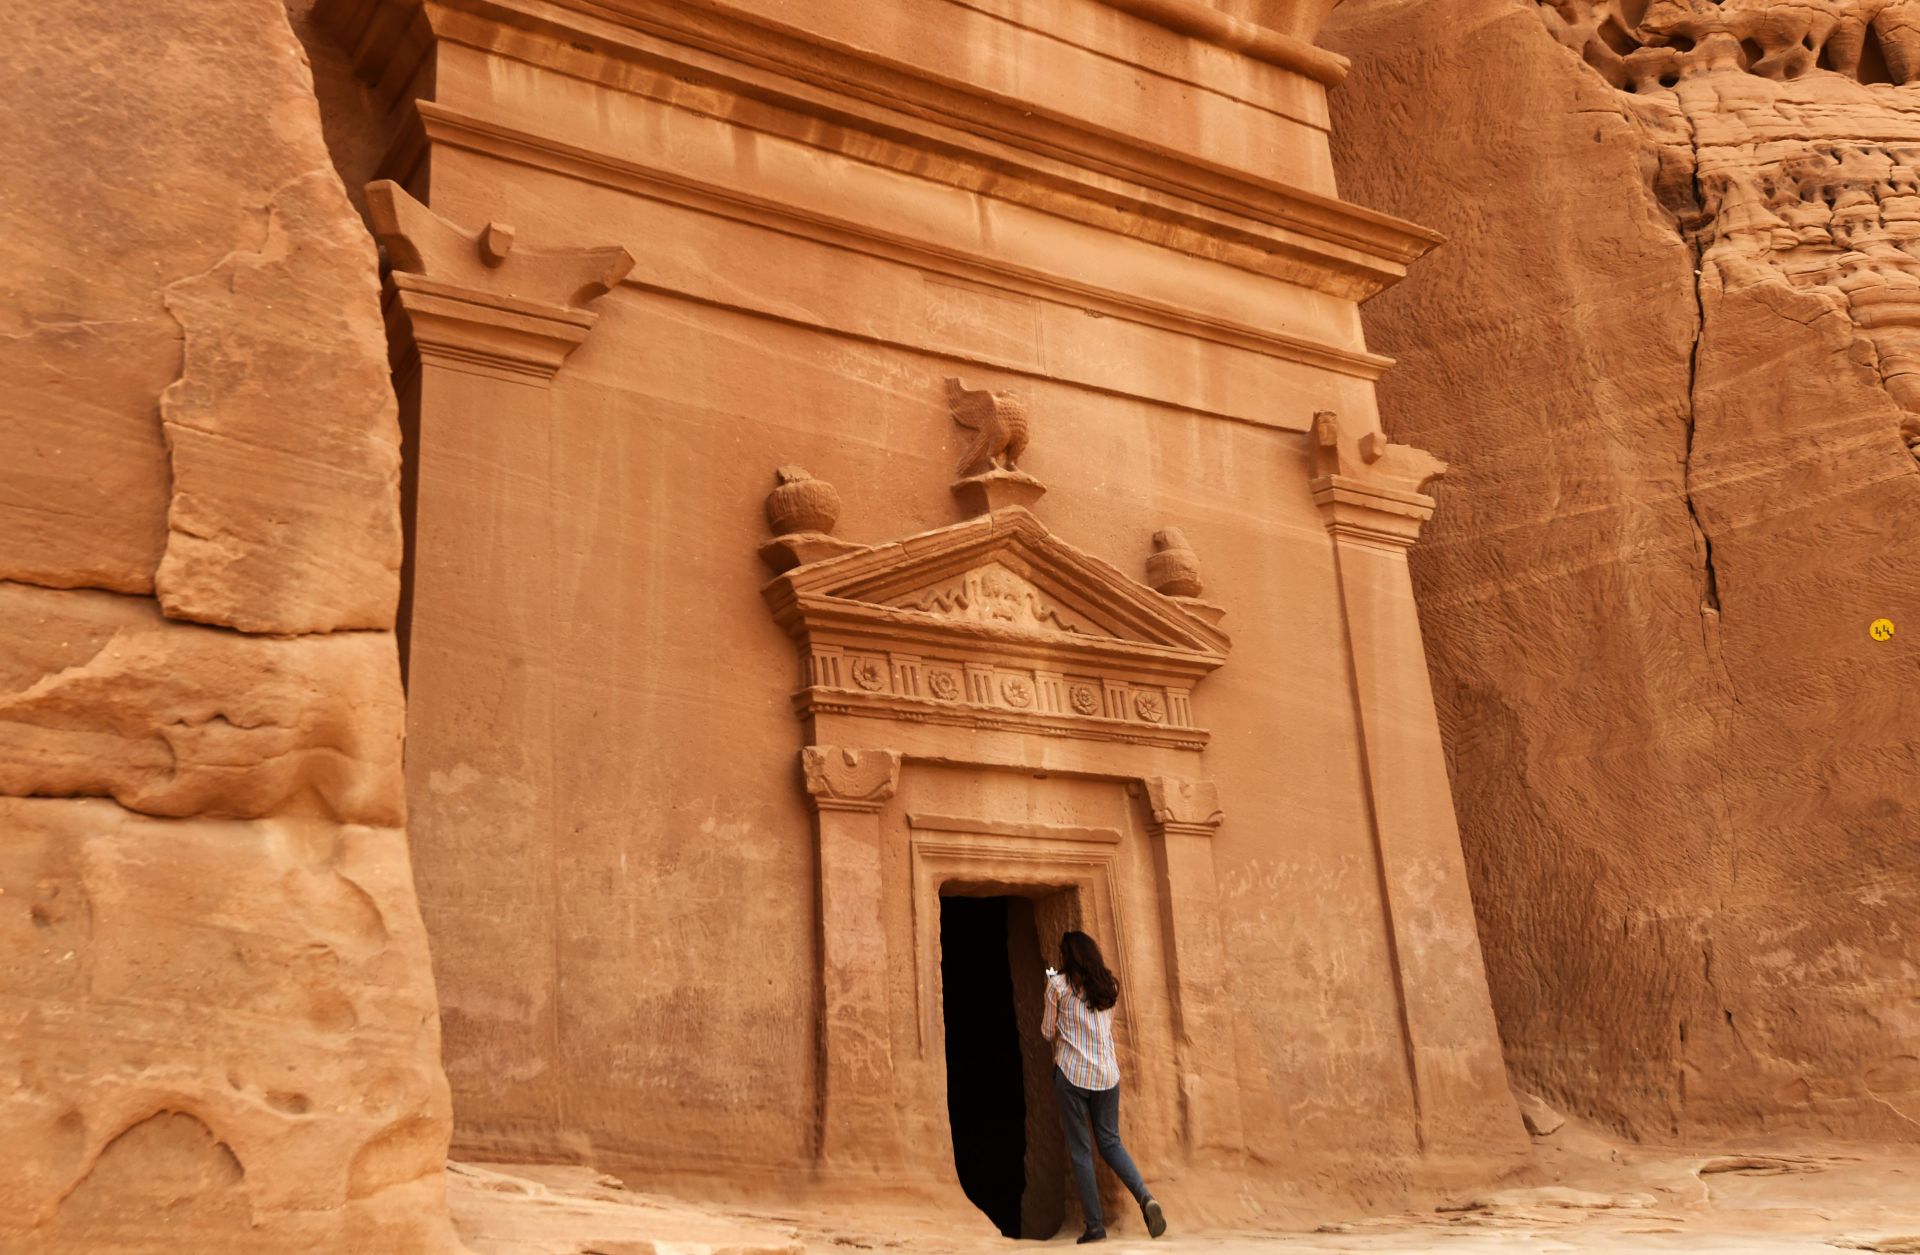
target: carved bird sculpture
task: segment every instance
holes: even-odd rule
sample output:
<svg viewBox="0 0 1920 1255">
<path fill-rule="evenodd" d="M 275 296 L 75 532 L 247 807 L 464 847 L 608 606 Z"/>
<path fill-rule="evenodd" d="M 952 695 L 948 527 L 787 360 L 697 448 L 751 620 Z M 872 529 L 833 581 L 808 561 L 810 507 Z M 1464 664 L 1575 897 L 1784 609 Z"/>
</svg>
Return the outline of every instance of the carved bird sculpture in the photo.
<svg viewBox="0 0 1920 1255">
<path fill-rule="evenodd" d="M 945 380 L 948 400 L 954 421 L 975 433 L 960 467 L 960 475 L 967 476 L 997 467 L 1010 472 L 1017 470 L 1016 460 L 1026 449 L 1029 438 L 1029 420 L 1024 402 L 1012 393 L 967 389 L 958 378 L 950 377 Z"/>
</svg>

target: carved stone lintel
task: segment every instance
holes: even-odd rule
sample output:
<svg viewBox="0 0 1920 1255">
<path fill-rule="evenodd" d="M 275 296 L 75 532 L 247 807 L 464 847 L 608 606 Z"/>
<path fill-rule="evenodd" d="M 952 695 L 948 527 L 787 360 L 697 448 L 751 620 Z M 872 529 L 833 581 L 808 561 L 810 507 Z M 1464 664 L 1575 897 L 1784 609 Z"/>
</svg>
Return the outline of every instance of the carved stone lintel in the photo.
<svg viewBox="0 0 1920 1255">
<path fill-rule="evenodd" d="M 974 517 L 1013 507 L 1030 509 L 1046 491 L 1045 485 L 1031 475 L 1021 472 L 996 469 L 959 480 L 952 485 L 952 491 L 967 516 Z"/>
<path fill-rule="evenodd" d="M 801 764 L 806 786 L 816 810 L 878 811 L 897 789 L 901 758 L 898 752 L 872 749 L 853 749 L 825 746 L 807 746 L 801 752 Z"/>
<path fill-rule="evenodd" d="M 1389 443 L 1383 434 L 1372 430 L 1352 439 L 1344 433 L 1337 415 L 1330 411 L 1316 412 L 1310 434 L 1314 458 L 1313 499 L 1322 511 L 1328 530 L 1338 536 L 1403 547 L 1413 544 L 1421 526 L 1432 514 L 1436 503 L 1423 492 L 1429 482 L 1446 471 L 1446 464 L 1422 449 Z"/>
<path fill-rule="evenodd" d="M 1153 828 L 1157 836 L 1172 832 L 1210 837 L 1224 818 L 1218 799 L 1217 786 L 1211 781 L 1155 775 L 1144 780 Z"/>
<path fill-rule="evenodd" d="M 374 235 L 385 248 L 392 276 L 388 310 L 390 337 L 398 352 L 410 342 L 423 361 L 480 374 L 526 382 L 549 381 L 568 355 L 584 341 L 598 316 L 580 307 L 611 289 L 631 270 L 635 260 L 625 248 L 537 249 L 516 244 L 514 228 L 497 222 L 472 232 L 440 218 L 394 182 L 382 179 L 367 186 L 368 214 Z"/>
</svg>

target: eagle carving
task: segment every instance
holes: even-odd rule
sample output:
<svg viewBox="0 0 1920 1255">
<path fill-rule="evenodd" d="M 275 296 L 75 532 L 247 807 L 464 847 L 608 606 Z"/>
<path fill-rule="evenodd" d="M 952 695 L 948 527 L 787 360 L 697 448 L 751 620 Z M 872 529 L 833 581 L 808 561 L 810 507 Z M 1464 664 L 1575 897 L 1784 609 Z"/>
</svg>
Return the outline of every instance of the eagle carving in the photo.
<svg viewBox="0 0 1920 1255">
<path fill-rule="evenodd" d="M 1025 451 L 1029 438 L 1029 420 L 1024 402 L 1012 393 L 968 389 L 954 376 L 944 381 L 953 421 L 975 433 L 958 470 L 963 477 L 998 468 L 1011 472 L 1017 471 L 1016 460 Z"/>
</svg>

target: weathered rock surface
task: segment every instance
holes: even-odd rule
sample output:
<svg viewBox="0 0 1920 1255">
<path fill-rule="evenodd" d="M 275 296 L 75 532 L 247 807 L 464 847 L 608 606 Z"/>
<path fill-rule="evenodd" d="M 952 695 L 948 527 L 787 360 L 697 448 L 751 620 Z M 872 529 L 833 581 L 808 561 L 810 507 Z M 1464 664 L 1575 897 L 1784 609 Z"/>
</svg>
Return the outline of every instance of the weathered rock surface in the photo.
<svg viewBox="0 0 1920 1255">
<path fill-rule="evenodd" d="M 399 755 L 403 721 L 393 624 L 400 548 L 397 431 L 376 287 L 375 254 L 328 162 L 302 52 L 274 0 L 192 0 L 165 10 L 96 2 L 11 10 L 0 59 L 10 157 L 0 209 L 0 259 L 11 297 L 0 314 L 0 812 L 0 1144 L 0 1246 L 10 1251 L 452 1250 L 442 1167 L 451 1124 L 430 968 L 408 860 Z"/>
<path fill-rule="evenodd" d="M 0 801 L 0 929 L 8 959 L 0 983 L 8 1030 L 0 1060 L 0 1136 L 18 1157 L 0 1189 L 0 1234 L 61 1249 L 153 1249 L 162 1238 L 184 1250 L 260 1250 L 263 1237 L 339 1240 L 354 1226 L 387 1235 L 377 1249 L 411 1249 L 430 1228 L 448 1133 L 426 952 L 401 831 L 307 819 L 162 821 L 134 815 L 110 802 L 8 798 Z M 220 1217 L 212 1234 L 137 1227 L 117 1212 L 167 1193 L 189 1216 Z M 99 1215 L 69 1216 L 69 1204 L 97 1199 Z"/>
<path fill-rule="evenodd" d="M 290 633 L 391 626 L 399 579 L 398 436 L 385 370 L 374 247 L 350 212 L 323 145 L 304 58 L 281 6 L 268 0 L 202 0 L 169 11 L 163 40 L 145 8 L 96 1 L 12 12 L 0 67 L 12 144 L 5 214 L 23 227 L 0 242 L 11 298 L 0 315 L 1 423 L 11 452 L 0 507 L 0 575 L 50 585 L 151 592 L 156 576 L 170 614 L 257 631 Z"/>
<path fill-rule="evenodd" d="M 312 632 L 393 626 L 402 545 L 398 510 L 399 436 L 386 362 L 374 251 L 316 137 L 279 155 L 320 163 L 269 189 L 257 245 L 238 248 L 209 271 L 168 285 L 164 303 L 185 334 L 183 374 L 160 397 L 174 478 L 167 546 L 154 582 L 169 615 L 259 632 Z"/>
<path fill-rule="evenodd" d="M 1348 4 L 1326 40 L 1356 62 L 1335 103 L 1342 194 L 1440 227 L 1452 241 L 1368 310 L 1369 343 L 1401 361 L 1380 384 L 1389 430 L 1451 462 L 1436 525 L 1414 566 L 1494 997 L 1515 1079 L 1558 1104 L 1646 1136 L 1798 1129 L 1872 1138 L 1920 1136 L 1920 937 L 1920 798 L 1912 781 L 1920 749 L 1920 469 L 1907 447 L 1916 432 L 1909 339 L 1920 320 L 1920 113 L 1903 5 L 1595 3 L 1473 0 L 1459 5 Z M 1883 616 L 1904 631 L 1883 644 L 1867 629 Z"/>
<path fill-rule="evenodd" d="M 172 817 L 255 818 L 286 814 L 314 815 L 338 822 L 398 826 L 405 816 L 400 757 L 402 710 L 393 637 L 388 633 L 347 632 L 284 638 L 247 636 L 166 619 L 149 599 L 0 583 L 0 631 L 12 644 L 0 663 L 0 795 L 107 796 L 140 813 Z"/>
</svg>

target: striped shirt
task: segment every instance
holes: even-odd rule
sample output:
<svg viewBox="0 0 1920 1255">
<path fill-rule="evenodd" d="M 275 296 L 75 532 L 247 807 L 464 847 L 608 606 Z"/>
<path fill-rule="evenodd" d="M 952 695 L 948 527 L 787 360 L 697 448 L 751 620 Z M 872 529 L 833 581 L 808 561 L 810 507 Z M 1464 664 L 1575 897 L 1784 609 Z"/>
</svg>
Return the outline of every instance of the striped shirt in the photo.
<svg viewBox="0 0 1920 1255">
<path fill-rule="evenodd" d="M 1048 978 L 1041 1036 L 1054 1043 L 1054 1061 L 1069 1083 L 1087 1091 L 1109 1090 L 1119 1084 L 1120 1076 L 1112 1032 L 1112 1009 L 1094 1011 L 1074 990 L 1065 976 L 1055 973 Z"/>
</svg>

